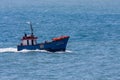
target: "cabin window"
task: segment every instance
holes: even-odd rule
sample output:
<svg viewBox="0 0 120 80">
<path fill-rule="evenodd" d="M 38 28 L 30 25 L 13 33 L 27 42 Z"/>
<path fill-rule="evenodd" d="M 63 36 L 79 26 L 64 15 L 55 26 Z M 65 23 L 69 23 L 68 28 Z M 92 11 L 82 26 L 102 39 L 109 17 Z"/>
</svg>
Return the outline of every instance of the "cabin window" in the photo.
<svg viewBox="0 0 120 80">
<path fill-rule="evenodd" d="M 23 45 L 27 45 L 27 40 L 23 40 L 22 43 Z"/>
<path fill-rule="evenodd" d="M 37 40 L 34 40 L 34 44 L 35 46 L 37 42 L 35 41 Z"/>
<path fill-rule="evenodd" d="M 29 41 L 29 45 L 32 45 L 32 43 L 30 39 Z"/>
</svg>

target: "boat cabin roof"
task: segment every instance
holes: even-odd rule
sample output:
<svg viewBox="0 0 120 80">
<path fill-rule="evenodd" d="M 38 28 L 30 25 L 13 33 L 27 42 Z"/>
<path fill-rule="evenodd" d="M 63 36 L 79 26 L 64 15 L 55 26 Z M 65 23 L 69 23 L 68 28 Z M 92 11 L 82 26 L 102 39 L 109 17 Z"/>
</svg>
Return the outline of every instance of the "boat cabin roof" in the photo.
<svg viewBox="0 0 120 80">
<path fill-rule="evenodd" d="M 26 36 L 23 36 L 22 40 L 34 40 L 38 38 L 33 35 L 28 35 L 30 36 L 24 35 Z"/>
</svg>

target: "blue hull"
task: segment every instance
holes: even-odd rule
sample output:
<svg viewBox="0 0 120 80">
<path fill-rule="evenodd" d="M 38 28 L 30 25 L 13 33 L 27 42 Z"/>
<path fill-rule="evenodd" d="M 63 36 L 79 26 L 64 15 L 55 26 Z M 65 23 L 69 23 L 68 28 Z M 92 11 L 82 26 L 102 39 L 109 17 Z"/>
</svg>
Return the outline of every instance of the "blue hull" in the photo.
<svg viewBox="0 0 120 80">
<path fill-rule="evenodd" d="M 67 43 L 69 38 L 70 37 L 66 38 L 56 41 L 46 42 L 34 45 L 19 45 L 17 46 L 17 50 L 20 51 L 25 49 L 30 50 L 46 50 L 52 52 L 61 51 L 65 51 L 66 49 Z"/>
</svg>

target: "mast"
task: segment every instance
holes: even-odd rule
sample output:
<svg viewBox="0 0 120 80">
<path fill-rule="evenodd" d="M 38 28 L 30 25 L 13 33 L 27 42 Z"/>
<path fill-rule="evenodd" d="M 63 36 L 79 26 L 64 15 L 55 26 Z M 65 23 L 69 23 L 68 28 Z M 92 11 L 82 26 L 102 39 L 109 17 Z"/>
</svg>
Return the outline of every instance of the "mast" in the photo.
<svg viewBox="0 0 120 80">
<path fill-rule="evenodd" d="M 31 33 L 33 36 L 33 30 L 32 23 L 30 22 Z"/>
<path fill-rule="evenodd" d="M 33 35 L 33 30 L 32 23 L 31 22 L 27 22 L 30 26 L 31 31 L 31 35 Z"/>
</svg>

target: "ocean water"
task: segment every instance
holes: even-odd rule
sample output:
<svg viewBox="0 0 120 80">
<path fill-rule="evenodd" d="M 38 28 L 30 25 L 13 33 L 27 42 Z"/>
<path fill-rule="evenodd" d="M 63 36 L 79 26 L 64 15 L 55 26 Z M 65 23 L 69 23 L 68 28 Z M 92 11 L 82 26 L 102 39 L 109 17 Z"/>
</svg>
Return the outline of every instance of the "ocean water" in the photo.
<svg viewBox="0 0 120 80">
<path fill-rule="evenodd" d="M 119 11 L 111 8 L 107 9 L 99 8 L 98 9 L 93 7 L 92 8 L 88 8 L 80 6 L 40 6 L 36 6 L 18 7 L 0 8 L 0 80 L 120 80 L 120 15 Z M 63 35 L 69 35 L 70 39 L 68 43 L 66 52 L 56 52 L 54 53 L 45 51 L 41 51 L 37 50 L 33 51 L 25 50 L 18 52 L 16 47 L 20 42 L 21 37 L 23 36 L 25 32 L 30 34 L 30 29 L 28 24 L 25 23 L 29 21 L 31 21 L 33 25 L 34 30 L 34 34 L 39 38 L 38 42 L 42 42 L 46 40 L 51 40 L 51 38 Z"/>
</svg>

